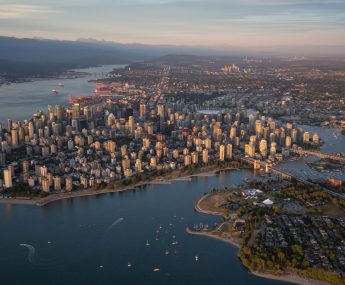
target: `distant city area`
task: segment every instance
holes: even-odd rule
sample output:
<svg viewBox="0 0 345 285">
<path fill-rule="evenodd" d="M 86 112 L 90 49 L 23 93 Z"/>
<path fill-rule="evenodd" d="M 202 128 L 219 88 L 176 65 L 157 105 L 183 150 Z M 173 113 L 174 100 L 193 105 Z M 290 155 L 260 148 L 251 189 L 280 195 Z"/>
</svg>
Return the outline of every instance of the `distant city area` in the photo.
<svg viewBox="0 0 345 285">
<path fill-rule="evenodd" d="M 152 182 L 163 182 L 169 179 L 212 170 L 254 169 L 258 180 L 248 182 L 239 189 L 225 188 L 212 191 L 202 199 L 220 195 L 223 203 L 210 199 L 208 206 L 199 205 L 198 211 L 225 216 L 223 223 L 214 227 L 195 226 L 189 230 L 191 234 L 204 234 L 232 240 L 235 236 L 243 264 L 254 272 L 282 274 L 288 272 L 336 284 L 344 282 L 345 266 L 344 245 L 345 173 L 345 148 L 335 151 L 327 144 L 330 138 L 323 135 L 322 130 L 336 130 L 336 138 L 345 136 L 345 62 L 330 58 L 311 58 L 291 57 L 270 59 L 251 57 L 213 57 L 178 55 L 168 55 L 157 59 L 134 63 L 114 70 L 105 77 L 91 81 L 95 84 L 93 96 L 72 95 L 66 104 L 49 105 L 46 111 L 41 111 L 22 121 L 9 119 L 0 126 L 0 165 L 2 174 L 0 181 L 1 200 L 15 203 L 19 201 L 41 205 L 63 198 L 123 190 Z M 284 166 L 311 157 L 312 161 L 303 163 L 304 171 L 294 171 Z M 53 85 L 51 90 L 47 90 L 47 96 L 59 96 Z M 333 212 L 323 209 L 332 205 L 338 209 Z M 311 131 L 304 126 L 315 126 L 319 131 Z M 277 261 L 279 266 L 272 265 Z"/>
</svg>

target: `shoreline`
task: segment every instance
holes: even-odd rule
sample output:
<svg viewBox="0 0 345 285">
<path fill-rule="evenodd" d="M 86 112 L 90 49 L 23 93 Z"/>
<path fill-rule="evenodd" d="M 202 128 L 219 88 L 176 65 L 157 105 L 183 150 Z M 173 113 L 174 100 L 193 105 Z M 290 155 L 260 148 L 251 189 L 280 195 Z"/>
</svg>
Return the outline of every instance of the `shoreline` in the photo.
<svg viewBox="0 0 345 285">
<path fill-rule="evenodd" d="M 257 272 L 245 267 L 249 271 L 247 272 L 256 276 L 268 279 L 287 282 L 302 285 L 334 285 L 324 281 L 303 277 L 294 273 L 288 273 L 281 275 L 276 275 L 272 273 Z M 186 232 L 191 235 L 204 236 L 210 238 L 216 239 L 231 245 L 237 248 L 238 253 L 241 247 L 240 242 L 231 237 L 225 237 L 213 234 L 212 235 L 212 231 L 204 232 L 200 232 L 194 231 L 187 227 Z M 198 200 L 195 206 L 195 210 L 201 213 L 213 215 L 218 216 L 223 216 L 221 213 L 215 212 L 203 209 L 200 207 L 200 203 L 211 194 L 206 194 Z M 240 261 L 243 266 L 242 260 Z"/>
<path fill-rule="evenodd" d="M 195 173 L 187 174 L 183 174 L 180 176 L 176 175 L 176 173 L 172 173 L 171 177 L 159 176 L 150 181 L 144 181 L 136 183 L 132 185 L 125 186 L 117 188 L 112 188 L 112 183 L 99 190 L 96 190 L 89 188 L 85 190 L 74 191 L 70 192 L 54 193 L 46 197 L 42 198 L 37 197 L 33 198 L 0 198 L 0 203 L 4 204 L 23 205 L 28 205 L 43 206 L 56 201 L 73 198 L 79 197 L 90 196 L 95 196 L 110 193 L 122 192 L 144 186 L 153 185 L 168 185 L 175 181 L 191 181 L 193 176 L 198 177 L 204 177 L 215 176 L 221 171 L 237 170 L 239 168 L 232 168 L 228 167 L 224 168 L 216 168 L 214 169 L 199 169 L 200 171 L 199 173 L 196 168 Z"/>
</svg>

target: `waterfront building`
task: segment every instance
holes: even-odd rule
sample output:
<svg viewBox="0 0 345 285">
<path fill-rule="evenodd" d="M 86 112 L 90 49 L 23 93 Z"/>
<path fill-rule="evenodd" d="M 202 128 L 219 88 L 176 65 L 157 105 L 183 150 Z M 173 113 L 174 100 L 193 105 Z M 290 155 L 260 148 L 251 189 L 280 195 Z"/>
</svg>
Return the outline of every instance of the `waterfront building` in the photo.
<svg viewBox="0 0 345 285">
<path fill-rule="evenodd" d="M 205 164 L 207 164 L 209 161 L 208 149 L 204 149 L 202 152 L 202 162 Z"/>
<path fill-rule="evenodd" d="M 50 191 L 50 183 L 48 178 L 44 178 L 44 176 L 41 180 L 41 187 L 43 192 L 49 193 Z"/>
<path fill-rule="evenodd" d="M 305 143 L 309 143 L 310 139 L 310 135 L 309 132 L 304 132 L 303 135 L 303 142 Z"/>
<path fill-rule="evenodd" d="M 59 176 L 54 176 L 54 190 L 57 191 L 61 191 L 61 177 Z"/>
<path fill-rule="evenodd" d="M 219 159 L 220 161 L 224 161 L 225 159 L 225 146 L 223 145 L 222 144 L 219 148 Z"/>
<path fill-rule="evenodd" d="M 228 145 L 227 143 L 226 150 L 226 159 L 228 160 L 232 160 L 233 154 L 233 147 L 231 143 L 229 143 Z"/>
<path fill-rule="evenodd" d="M 66 188 L 66 192 L 71 192 L 73 189 L 73 181 L 71 176 L 67 176 L 65 182 Z"/>
<path fill-rule="evenodd" d="M 6 168 L 3 172 L 4 183 L 4 187 L 6 188 L 10 188 L 13 187 L 12 178 L 12 174 L 11 170 L 7 169 Z"/>
</svg>

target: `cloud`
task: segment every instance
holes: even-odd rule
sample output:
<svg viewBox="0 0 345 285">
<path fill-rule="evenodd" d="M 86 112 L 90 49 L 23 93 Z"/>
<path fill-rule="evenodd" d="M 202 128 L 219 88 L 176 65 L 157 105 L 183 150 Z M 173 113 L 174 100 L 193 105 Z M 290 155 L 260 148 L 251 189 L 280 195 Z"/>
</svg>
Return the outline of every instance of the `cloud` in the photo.
<svg viewBox="0 0 345 285">
<path fill-rule="evenodd" d="M 50 13 L 57 12 L 57 11 L 45 6 L 34 5 L 18 4 L 5 4 L 0 6 L 0 19 L 24 18 L 31 17 L 32 17 L 38 14 Z"/>
</svg>

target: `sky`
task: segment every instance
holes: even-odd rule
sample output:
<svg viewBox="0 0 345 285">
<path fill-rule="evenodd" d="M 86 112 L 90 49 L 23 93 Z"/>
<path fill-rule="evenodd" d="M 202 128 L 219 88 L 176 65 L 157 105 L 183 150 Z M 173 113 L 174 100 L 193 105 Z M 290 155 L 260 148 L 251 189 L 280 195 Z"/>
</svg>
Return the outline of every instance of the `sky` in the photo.
<svg viewBox="0 0 345 285">
<path fill-rule="evenodd" d="M 345 45 L 345 0 L 0 0 L 0 35 L 7 36 L 75 40 L 79 38 L 89 38 L 126 43 L 164 44 L 200 46 L 243 46 L 318 45 Z"/>
</svg>

